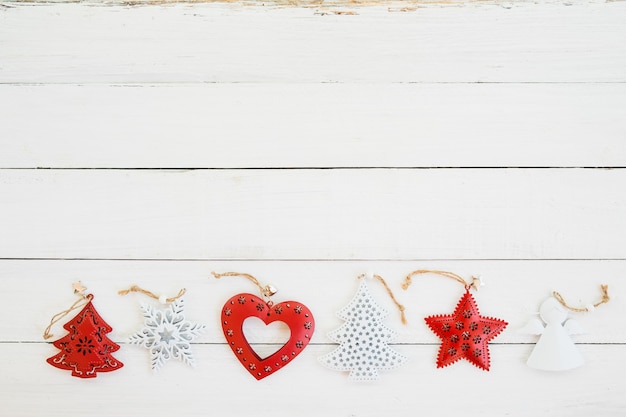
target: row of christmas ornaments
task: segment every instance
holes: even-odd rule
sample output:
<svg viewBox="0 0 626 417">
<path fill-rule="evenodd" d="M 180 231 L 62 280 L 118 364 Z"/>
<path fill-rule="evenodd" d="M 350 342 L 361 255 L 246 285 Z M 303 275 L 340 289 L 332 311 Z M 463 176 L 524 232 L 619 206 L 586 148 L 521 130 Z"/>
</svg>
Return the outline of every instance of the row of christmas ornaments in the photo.
<svg viewBox="0 0 626 417">
<path fill-rule="evenodd" d="M 226 341 L 243 367 L 258 380 L 273 374 L 292 362 L 307 347 L 315 328 L 313 313 L 303 304 L 296 301 L 284 301 L 276 304 L 270 299 L 277 291 L 270 285 L 262 286 L 253 275 L 236 272 L 213 273 L 214 277 L 239 276 L 247 278 L 259 288 L 261 296 L 245 293 L 236 294 L 224 303 L 221 313 L 221 323 Z M 328 336 L 340 345 L 331 352 L 318 358 L 321 363 L 331 369 L 347 372 L 350 380 L 365 381 L 378 379 L 378 370 L 391 370 L 403 364 L 407 359 L 389 346 L 396 334 L 382 322 L 388 313 L 371 297 L 365 277 L 382 283 L 400 311 L 405 323 L 404 308 L 396 299 L 384 279 L 374 274 L 362 274 L 356 295 L 337 315 L 346 322 Z M 437 368 L 445 367 L 463 359 L 486 371 L 490 368 L 489 342 L 504 330 L 508 323 L 501 319 L 481 316 L 470 289 L 478 290 L 481 284 L 475 276 L 469 283 L 453 272 L 433 270 L 415 270 L 406 277 L 402 288 L 408 289 L 414 276 L 422 274 L 434 274 L 454 279 L 464 286 L 465 290 L 453 313 L 426 317 L 426 324 L 441 340 L 437 358 Z M 44 333 L 45 340 L 51 338 L 50 330 L 53 325 L 71 312 L 82 307 L 81 311 L 62 327 L 69 333 L 52 343 L 61 351 L 46 360 L 56 368 L 71 371 L 72 376 L 83 378 L 96 377 L 98 372 L 107 372 L 119 369 L 124 365 L 112 355 L 120 347 L 106 336 L 112 329 L 100 316 L 94 307 L 92 294 L 85 295 L 86 288 L 79 282 L 74 285 L 74 292 L 81 297 L 71 306 L 53 317 Z M 161 309 L 142 304 L 144 326 L 130 337 L 129 343 L 143 346 L 150 351 L 152 368 L 156 372 L 170 359 L 176 359 L 193 366 L 191 344 L 206 327 L 186 320 L 184 314 L 184 288 L 177 296 L 169 298 L 161 297 L 139 287 L 134 286 L 119 293 L 140 292 L 170 306 Z M 585 362 L 568 335 L 583 333 L 573 319 L 567 320 L 567 309 L 578 312 L 588 312 L 609 301 L 608 286 L 601 285 L 602 297 L 600 301 L 582 308 L 570 307 L 557 291 L 541 304 L 539 312 L 541 319 L 533 319 L 524 329 L 526 333 L 541 335 L 527 362 L 529 366 L 540 370 L 559 371 L 579 367 Z M 278 321 L 286 324 L 290 330 L 290 338 L 280 349 L 263 359 L 250 345 L 243 331 L 243 322 L 250 317 L 260 318 L 266 325 Z"/>
</svg>

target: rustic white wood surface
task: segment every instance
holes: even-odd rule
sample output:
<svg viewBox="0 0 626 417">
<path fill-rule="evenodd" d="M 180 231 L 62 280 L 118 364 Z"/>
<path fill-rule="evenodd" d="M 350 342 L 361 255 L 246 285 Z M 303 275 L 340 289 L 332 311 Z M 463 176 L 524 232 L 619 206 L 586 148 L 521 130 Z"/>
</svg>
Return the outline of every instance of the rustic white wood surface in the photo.
<svg viewBox="0 0 626 417">
<path fill-rule="evenodd" d="M 369 169 L 275 170 L 2 170 L 3 196 L 0 206 L 5 214 L 0 220 L 0 228 L 14 238 L 0 241 L 1 252 L 10 258 L 187 259 L 603 259 L 623 258 L 626 241 L 626 223 L 620 221 L 626 202 L 626 169 Z"/>
<path fill-rule="evenodd" d="M 497 84 L 457 83 L 452 84 L 358 83 L 217 83 L 213 84 L 139 84 L 132 87 L 101 85 L 0 85 L 0 95 L 11 99 L 0 101 L 0 114 L 8 120 L 20 120 L 25 108 L 36 123 L 4 125 L 1 139 L 0 165 L 4 167 L 171 168 L 218 167 L 225 168 L 272 167 L 475 167 L 530 166 L 535 167 L 626 166 L 626 128 L 623 122 L 626 105 L 626 85 L 622 83 Z"/>
<path fill-rule="evenodd" d="M 384 6 L 353 9 L 354 15 L 335 15 L 324 8 L 263 8 L 235 5 L 226 7 L 221 4 L 194 5 L 184 4 L 156 8 L 84 7 L 78 9 L 73 5 L 42 5 L 3 10 L 0 33 L 13 41 L 3 46 L 1 77 L 6 82 L 39 83 L 252 82 L 378 82 L 622 82 L 626 80 L 623 25 L 624 7 L 622 2 L 592 3 L 586 1 L 568 6 L 561 3 L 536 5 L 520 3 L 488 5 L 475 4 L 421 7 L 411 12 L 392 13 Z"/>
<path fill-rule="evenodd" d="M 198 4 L 131 6 L 120 4 L 29 4 L 4 2 L 0 6 L 0 279 L 5 309 L 0 332 L 0 416 L 220 415 L 379 416 L 485 416 L 621 416 L 626 412 L 624 303 L 626 256 L 626 2 L 585 2 L 557 3 L 473 3 L 446 5 L 399 2 L 384 6 Z M 219 314 L 222 303 L 236 292 L 255 292 L 254 286 L 243 278 L 212 279 L 210 271 L 246 271 L 281 289 L 275 300 L 298 299 L 313 309 L 318 327 L 310 345 L 293 364 L 263 381 L 255 381 L 237 363 L 220 335 Z M 369 384 L 349 383 L 345 374 L 325 369 L 316 360 L 335 346 L 326 334 L 343 323 L 334 314 L 349 301 L 357 287 L 356 276 L 368 270 L 384 276 L 406 310 L 409 325 L 401 325 L 397 310 L 380 285 L 370 284 L 375 296 L 390 312 L 387 324 L 398 332 L 394 348 L 410 358 L 406 365 Z M 74 302 L 70 284 L 80 278 L 95 295 L 95 306 L 114 329 L 110 336 L 122 346 L 115 356 L 126 365 L 120 370 L 84 382 L 44 362 L 57 351 L 40 337 L 51 316 Z M 475 295 L 482 314 L 506 319 L 510 325 L 491 345 L 492 370 L 484 373 L 465 362 L 436 369 L 437 338 L 424 326 L 425 315 L 450 313 L 464 290 L 457 282 L 433 276 L 418 277 L 406 292 L 399 287 L 405 274 L 417 268 L 450 270 L 467 277 L 479 273 L 487 284 Z M 145 296 L 116 294 L 133 283 L 168 296 L 187 287 L 187 317 L 209 327 L 193 346 L 198 366 L 193 369 L 174 361 L 153 376 L 147 351 L 124 342 L 142 323 L 139 307 Z M 540 373 L 524 365 L 536 337 L 519 333 L 553 289 L 579 307 L 597 299 L 601 283 L 608 283 L 612 301 L 591 314 L 572 314 L 588 332 L 574 337 L 587 361 L 583 368 L 563 373 Z M 259 349 L 271 349 L 285 334 L 249 329 Z M 52 330 L 57 337 L 64 333 L 60 322 Z"/>
</svg>

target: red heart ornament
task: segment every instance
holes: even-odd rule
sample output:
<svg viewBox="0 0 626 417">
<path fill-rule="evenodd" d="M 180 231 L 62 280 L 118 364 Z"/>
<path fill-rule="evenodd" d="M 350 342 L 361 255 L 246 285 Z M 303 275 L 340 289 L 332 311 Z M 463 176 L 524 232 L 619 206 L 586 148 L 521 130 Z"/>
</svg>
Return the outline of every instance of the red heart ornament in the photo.
<svg viewBox="0 0 626 417">
<path fill-rule="evenodd" d="M 314 331 L 315 323 L 311 312 L 304 304 L 294 301 L 287 301 L 276 304 L 270 304 L 260 297 L 245 292 L 234 296 L 225 303 L 221 314 L 223 332 L 230 347 L 240 362 L 248 372 L 258 380 L 262 379 L 272 374 L 293 361 L 295 357 L 299 355 L 308 344 Z M 250 317 L 256 317 L 262 320 L 266 325 L 276 321 L 284 322 L 290 329 L 290 338 L 279 350 L 266 358 L 262 358 L 252 349 L 243 332 L 243 322 Z"/>
</svg>

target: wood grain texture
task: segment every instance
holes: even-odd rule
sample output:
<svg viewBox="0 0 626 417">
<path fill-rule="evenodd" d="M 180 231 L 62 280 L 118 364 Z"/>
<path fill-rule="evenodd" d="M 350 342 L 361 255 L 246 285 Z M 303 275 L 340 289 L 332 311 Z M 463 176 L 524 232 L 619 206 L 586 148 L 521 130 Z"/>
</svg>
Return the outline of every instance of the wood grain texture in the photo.
<svg viewBox="0 0 626 417">
<path fill-rule="evenodd" d="M 623 189 L 626 170 L 573 169 L 569 170 L 478 169 L 422 170 L 194 170 L 188 171 L 0 170 L 2 193 L 0 227 L 10 239 L 0 240 L 0 249 L 6 258 L 203 259 L 619 259 L 625 259 L 626 233 L 624 222 L 618 221 L 626 205 Z"/>
<path fill-rule="evenodd" d="M 0 416 L 220 415 L 377 416 L 623 416 L 626 406 L 623 314 L 626 235 L 625 142 L 626 2 L 575 2 L 464 3 L 444 6 L 400 2 L 364 7 L 326 2 L 318 5 L 184 4 L 137 7 L 113 4 L 0 4 L 0 283 L 5 307 L 0 329 Z M 221 304 L 235 293 L 256 291 L 245 278 L 208 278 L 212 270 L 249 272 L 280 289 L 275 300 L 298 299 L 314 310 L 317 328 L 311 343 L 294 364 L 258 383 L 241 368 L 224 342 L 218 323 Z M 399 333 L 393 347 L 411 360 L 372 384 L 349 383 L 344 373 L 327 370 L 316 359 L 334 349 L 327 333 L 343 324 L 336 314 L 355 294 L 357 276 L 367 270 L 383 275 L 406 308 L 409 325 L 401 325 L 397 311 L 381 285 L 369 285 L 376 299 L 390 312 L 386 323 Z M 76 300 L 69 285 L 80 278 L 96 297 L 93 304 L 114 329 L 110 336 L 122 345 L 116 355 L 126 367 L 87 382 L 44 363 L 57 350 L 40 337 L 51 316 Z M 510 326 L 491 343 L 491 372 L 482 372 L 466 362 L 436 370 L 437 338 L 424 326 L 424 316 L 450 313 L 464 290 L 457 282 L 434 276 L 419 277 L 406 292 L 399 287 L 404 275 L 417 268 L 451 270 L 465 277 L 480 274 L 487 283 L 475 296 L 482 314 L 508 320 Z M 194 346 L 195 370 L 174 361 L 153 376 L 147 351 L 125 341 L 142 324 L 139 303 L 151 301 L 137 294 L 118 296 L 117 291 L 133 284 L 170 296 L 187 287 L 186 318 L 209 326 Z M 587 331 L 574 338 L 587 362 L 584 367 L 564 373 L 537 372 L 524 365 L 538 337 L 519 333 L 544 299 L 556 289 L 572 304 L 580 307 L 599 299 L 599 284 L 608 284 L 612 301 L 591 314 L 571 314 Z M 252 329 L 250 335 L 264 350 L 275 346 L 286 334 Z M 63 320 L 51 330 L 59 338 Z"/>
<path fill-rule="evenodd" d="M 394 343 L 409 344 L 436 344 L 438 339 L 425 325 L 423 318 L 431 315 L 451 313 L 464 292 L 463 287 L 455 281 L 434 275 L 416 277 L 407 291 L 401 288 L 405 275 L 416 269 L 452 270 L 469 280 L 472 275 L 480 275 L 486 284 L 475 296 L 482 315 L 500 317 L 511 324 L 494 342 L 501 343 L 532 343 L 537 337 L 520 332 L 526 323 L 537 316 L 538 307 L 554 290 L 558 290 L 571 305 L 581 307 L 600 299 L 600 284 L 607 284 L 612 301 L 600 307 L 592 314 L 571 314 L 587 332 L 574 338 L 578 343 L 626 343 L 626 331 L 613 320 L 626 314 L 623 300 L 626 266 L 624 261 L 306 261 L 75 261 L 55 260 L 51 261 L 0 261 L 4 290 L 13 296 L 5 301 L 7 311 L 20 311 L 19 316 L 4 324 L 0 342 L 15 342 L 42 343 L 43 329 L 53 314 L 66 308 L 77 299 L 71 292 L 71 283 L 79 278 L 95 297 L 94 304 L 106 321 L 113 325 L 112 339 L 122 343 L 144 322 L 139 309 L 140 302 L 158 306 L 158 302 L 139 294 L 120 296 L 117 291 L 136 285 L 156 293 L 172 297 L 182 288 L 186 288 L 186 315 L 189 319 L 207 324 L 207 331 L 197 342 L 224 344 L 219 315 L 224 302 L 233 295 L 241 292 L 258 293 L 257 287 L 244 278 L 227 277 L 219 280 L 212 277 L 210 272 L 240 271 L 253 274 L 264 284 L 271 284 L 280 290 L 273 298 L 276 302 L 294 299 L 303 302 L 313 311 L 316 319 L 316 331 L 311 344 L 333 344 L 326 334 L 343 323 L 335 314 L 351 300 L 358 287 L 357 275 L 370 270 L 384 277 L 397 298 L 406 308 L 408 325 L 402 326 L 399 313 L 383 286 L 376 282 L 368 283 L 374 298 L 390 313 L 385 322 L 399 334 Z M 57 338 L 65 333 L 60 322 L 52 330 Z M 276 343 L 279 339 L 263 339 L 267 343 Z"/>
<path fill-rule="evenodd" d="M 0 167 L 21 168 L 51 167 L 68 168 L 187 168 L 210 167 L 240 168 L 257 167 L 490 167 L 513 166 L 531 167 L 626 166 L 626 88 L 623 84 L 234 84 L 215 84 L 117 86 L 54 85 L 32 86 L 0 85 L 0 114 L 4 121 L 0 126 Z M 24 111 L 37 123 L 22 123 Z"/>
<path fill-rule="evenodd" d="M 468 4 L 462 7 L 426 7 L 407 13 L 389 13 L 386 7 L 365 7 L 348 16 L 316 13 L 315 9 L 230 6 L 211 4 L 129 8 L 66 4 L 5 8 L 0 13 L 0 83 L 30 83 L 269 82 L 276 83 L 311 82 L 622 82 L 626 80 L 626 36 L 623 30 L 626 6 L 623 2 L 585 4 L 509 4 L 510 8 L 495 4 Z"/>
<path fill-rule="evenodd" d="M 445 369 L 435 369 L 433 346 L 398 346 L 394 348 L 413 359 L 396 371 L 385 373 L 376 384 L 358 384 L 347 382 L 345 374 L 328 370 L 318 364 L 316 357 L 329 352 L 331 346 L 308 346 L 307 352 L 271 379 L 256 381 L 232 359 L 232 352 L 224 345 L 193 345 L 199 363 L 193 370 L 180 363 L 168 364 L 158 376 L 150 373 L 146 351 L 135 346 L 123 346 L 118 357 L 126 366 L 120 370 L 86 382 L 60 374 L 58 370 L 41 361 L 27 360 L 52 356 L 56 349 L 44 344 L 0 344 L 0 367 L 12 369 L 18 368 L 22 371 L 0 380 L 3 399 L 0 408 L 4 415 L 41 416 L 43 408 L 47 416 L 92 415 L 97 417 L 128 413 L 140 417 L 166 411 L 192 416 L 204 416 L 212 412 L 225 412 L 237 416 L 286 414 L 295 410 L 302 416 L 379 416 L 382 411 L 402 415 L 423 414 L 446 417 L 453 410 L 471 415 L 500 415 L 525 416 L 529 414 L 540 416 L 577 416 L 595 413 L 612 416 L 620 416 L 626 405 L 624 384 L 617 383 L 625 371 L 622 360 L 623 346 L 584 345 L 580 347 L 583 354 L 590 359 L 588 365 L 573 373 L 542 373 L 528 368 L 521 358 L 528 354 L 530 347 L 523 345 L 498 345 L 492 347 L 493 369 L 489 372 L 481 371 L 464 362 Z"/>
</svg>

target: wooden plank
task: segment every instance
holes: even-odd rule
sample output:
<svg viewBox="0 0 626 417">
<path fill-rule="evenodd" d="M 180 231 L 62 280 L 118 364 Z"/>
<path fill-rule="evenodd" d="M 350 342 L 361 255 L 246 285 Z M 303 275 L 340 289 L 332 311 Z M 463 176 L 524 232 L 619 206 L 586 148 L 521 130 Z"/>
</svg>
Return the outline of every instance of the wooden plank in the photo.
<svg viewBox="0 0 626 417">
<path fill-rule="evenodd" d="M 585 259 L 625 258 L 626 226 L 622 219 L 626 201 L 624 186 L 626 170 L 576 169 L 457 169 L 375 170 L 194 170 L 188 171 L 144 170 L 0 170 L 0 229 L 7 238 L 0 240 L 0 252 L 4 258 L 199 259 Z"/>
<path fill-rule="evenodd" d="M 334 15 L 327 5 L 306 9 L 213 4 L 154 7 L 105 7 L 93 4 L 0 6 L 0 168 L 80 167 L 84 170 L 0 169 L 0 274 L 6 308 L 0 336 L 0 416 L 209 415 L 390 416 L 512 415 L 561 416 L 622 415 L 626 407 L 623 312 L 626 237 L 624 169 L 497 169 L 503 166 L 624 166 L 626 43 L 626 3 L 518 4 L 419 7 L 414 13 L 387 13 L 387 7 L 354 8 L 355 15 Z M 299 299 L 313 309 L 318 327 L 311 344 L 292 366 L 261 382 L 254 381 L 234 359 L 220 334 L 217 315 L 224 300 L 237 292 L 256 290 L 246 279 L 209 279 L 210 270 L 249 272 L 279 288 L 278 299 Z M 318 364 L 317 358 L 334 347 L 326 333 L 342 324 L 335 314 L 354 294 L 357 275 L 370 269 L 385 277 L 406 309 L 409 325 L 404 327 L 381 285 L 369 286 L 390 313 L 388 325 L 399 332 L 395 348 L 411 359 L 402 369 L 383 373 L 379 383 L 356 384 Z M 465 277 L 480 273 L 488 284 L 475 295 L 483 314 L 504 318 L 511 324 L 491 347 L 492 370 L 484 373 L 464 362 L 436 370 L 437 341 L 423 323 L 423 316 L 450 312 L 463 291 L 458 282 L 423 276 L 406 292 L 399 289 L 403 275 L 416 268 L 452 270 Z M 44 363 L 57 350 L 40 337 L 51 316 L 76 300 L 68 285 L 79 278 L 96 294 L 95 305 L 114 329 L 110 336 L 123 344 L 117 356 L 126 367 L 91 381 L 79 380 Z M 197 368 L 169 362 L 159 375 L 151 374 L 146 350 L 123 342 L 141 324 L 139 295 L 119 296 L 116 291 L 134 284 L 169 295 L 186 286 L 187 318 L 209 325 L 194 347 Z M 607 282 L 613 300 L 592 314 L 573 315 L 588 332 L 575 338 L 588 364 L 565 374 L 536 372 L 524 364 L 537 337 L 518 333 L 550 291 L 559 289 L 571 304 L 583 305 L 596 299 L 599 284 Z M 493 169 L 244 169 L 298 167 L 440 167 L 485 166 Z M 260 335 L 259 342 L 277 342 L 281 332 Z M 227 169 L 159 170 L 159 168 L 231 168 Z M 63 335 L 58 322 L 52 333 Z"/>
<path fill-rule="evenodd" d="M 480 4 L 461 7 L 432 6 L 418 9 L 413 13 L 389 13 L 386 7 L 359 8 L 354 15 L 334 15 L 306 8 L 243 7 L 239 5 L 210 4 L 178 5 L 167 7 L 94 7 L 88 4 L 66 4 L 23 6 L 14 3 L 0 12 L 0 83 L 272 82 L 624 82 L 626 71 L 626 35 L 623 24 L 626 13 L 626 4 L 619 2 L 595 4 L 534 4 L 529 2 L 507 7 Z"/>
<path fill-rule="evenodd" d="M 222 345 L 194 345 L 198 365 L 193 370 L 180 363 L 168 363 L 158 375 L 150 374 L 147 351 L 135 346 L 125 346 L 116 355 L 126 366 L 113 373 L 100 375 L 93 381 L 80 380 L 46 364 L 45 358 L 54 354 L 54 347 L 42 344 L 0 344 L 0 364 L 3 370 L 0 385 L 3 396 L 0 411 L 15 417 L 40 416 L 45 409 L 46 416 L 90 415 L 95 417 L 128 414 L 139 417 L 155 415 L 156 410 L 181 413 L 188 416 L 203 416 L 215 410 L 235 416 L 272 416 L 283 410 L 297 411 L 298 416 L 380 416 L 381 409 L 399 417 L 416 415 L 447 416 L 451 413 L 478 416 L 488 414 L 518 416 L 553 416 L 557 409 L 563 416 L 585 416 L 597 413 L 613 416 L 620 416 L 626 406 L 626 385 L 618 383 L 626 369 L 622 360 L 623 346 L 611 345 L 585 345 L 580 348 L 589 361 L 584 367 L 572 372 L 558 373 L 544 373 L 528 369 L 521 358 L 527 354 L 529 347 L 522 345 L 492 346 L 492 368 L 488 373 L 462 362 L 444 369 L 436 369 L 430 346 L 400 346 L 395 348 L 411 358 L 402 368 L 384 373 L 377 383 L 356 383 L 347 381 L 345 373 L 328 370 L 320 365 L 315 358 L 329 351 L 329 346 L 311 346 L 290 366 L 260 382 L 255 380 L 236 362 L 228 348 Z M 37 384 L 32 383 L 36 374 Z"/>
<path fill-rule="evenodd" d="M 242 168 L 255 167 L 375 167 L 626 166 L 626 84 L 366 84 L 230 84 L 194 85 L 132 87 L 64 85 L 30 86 L 0 86 L 0 167 L 22 168 L 43 167 L 163 168 L 212 167 Z M 24 108 L 27 114 L 32 123 L 24 123 Z"/>
<path fill-rule="evenodd" d="M 397 298 L 406 308 L 407 325 L 402 325 L 399 312 L 379 282 L 369 282 L 371 293 L 389 313 L 386 324 L 398 333 L 394 343 L 407 344 L 436 344 L 438 339 L 425 325 L 423 318 L 430 315 L 451 313 L 464 291 L 461 285 L 452 280 L 434 275 L 417 276 L 407 291 L 401 288 L 405 275 L 416 269 L 435 269 L 452 271 L 470 280 L 471 275 L 480 275 L 486 284 L 480 291 L 474 294 L 482 314 L 501 318 L 510 324 L 494 343 L 534 343 L 538 337 L 522 333 L 521 329 L 532 319 L 536 318 L 539 305 L 555 290 L 559 291 L 572 306 L 581 307 L 600 300 L 600 284 L 607 284 L 612 301 L 589 314 L 575 313 L 570 314 L 586 330 L 586 334 L 574 336 L 577 343 L 626 343 L 626 330 L 616 322 L 626 314 L 626 306 L 619 301 L 626 285 L 621 278 L 626 272 L 626 261 L 437 261 L 419 262 L 341 261 L 256 262 L 244 261 L 58 261 L 0 261 L 0 272 L 4 293 L 12 295 L 5 300 L 6 311 L 20 311 L 18 315 L 4 322 L 0 342 L 43 342 L 42 333 L 54 314 L 70 306 L 76 299 L 70 284 L 80 279 L 95 297 L 94 305 L 114 330 L 110 335 L 113 340 L 123 342 L 144 323 L 139 310 L 140 303 L 159 304 L 140 294 L 120 296 L 117 291 L 136 285 L 158 294 L 173 296 L 182 288 L 186 288 L 186 318 L 207 325 L 207 332 L 198 339 L 198 343 L 224 344 L 224 340 L 219 323 L 219 314 L 225 301 L 235 294 L 242 292 L 258 294 L 257 288 L 244 278 L 213 278 L 209 272 L 237 271 L 251 273 L 265 284 L 271 284 L 280 290 L 274 301 L 298 300 L 314 311 L 316 330 L 311 344 L 333 344 L 326 334 L 343 324 L 335 314 L 350 301 L 358 286 L 357 276 L 369 270 L 384 277 Z M 258 341 L 265 343 L 276 343 L 282 340 L 281 332 L 277 331 Z M 57 339 L 65 333 L 62 326 L 65 319 L 51 329 Z M 36 302 L 37 308 L 23 308 L 25 301 L 32 305 Z"/>
</svg>

